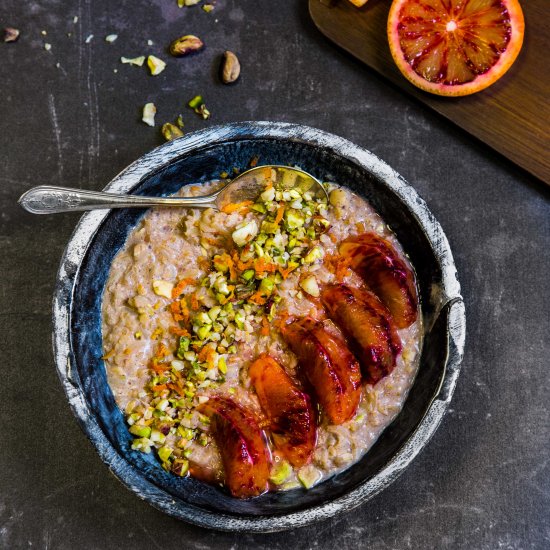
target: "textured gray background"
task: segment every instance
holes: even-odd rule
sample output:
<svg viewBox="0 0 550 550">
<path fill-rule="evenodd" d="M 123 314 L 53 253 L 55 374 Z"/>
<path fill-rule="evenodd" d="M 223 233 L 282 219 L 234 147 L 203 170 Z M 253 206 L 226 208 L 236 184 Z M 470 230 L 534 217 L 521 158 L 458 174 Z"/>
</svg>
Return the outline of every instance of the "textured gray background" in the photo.
<svg viewBox="0 0 550 550">
<path fill-rule="evenodd" d="M 399 91 L 326 41 L 310 22 L 304 1 L 219 0 L 214 14 L 197 9 L 178 10 L 175 0 L 1 0 L 0 26 L 15 25 L 24 31 L 18 44 L 0 44 L 0 252 L 0 338 L 3 362 L 0 389 L 0 545 L 4 548 L 285 548 L 437 548 L 514 549 L 550 547 L 548 376 L 550 202 L 547 188 Z M 35 184 L 55 184 L 100 189 L 122 168 L 162 141 L 158 131 L 139 122 L 141 105 L 153 100 L 159 109 L 158 121 L 170 120 L 183 110 L 188 131 L 213 123 L 253 119 L 293 121 L 332 131 L 370 149 L 399 171 L 423 196 L 448 235 L 459 269 L 467 308 L 468 332 L 465 360 L 452 407 L 435 437 L 399 480 L 373 500 L 344 517 L 284 534 L 234 535 L 201 530 L 164 516 L 128 492 L 104 467 L 72 417 L 54 370 L 51 348 L 51 299 L 58 262 L 78 216 L 32 217 L 15 206 L 19 195 Z M 208 44 L 207 50 L 192 59 L 170 60 L 167 70 L 155 79 L 139 68 L 120 65 L 119 55 L 135 56 L 150 51 L 167 59 L 164 48 L 170 39 L 187 32 L 200 35 Z M 242 81 L 227 89 L 216 80 L 219 57 L 226 47 L 238 53 L 243 65 Z M 207 124 L 183 106 L 196 93 L 203 93 L 213 114 Z M 116 43 L 107 45 L 103 37 L 112 32 L 120 34 Z M 83 44 L 89 34 L 96 35 L 91 44 Z M 43 42 L 52 43 L 51 53 L 44 50 Z"/>
</svg>

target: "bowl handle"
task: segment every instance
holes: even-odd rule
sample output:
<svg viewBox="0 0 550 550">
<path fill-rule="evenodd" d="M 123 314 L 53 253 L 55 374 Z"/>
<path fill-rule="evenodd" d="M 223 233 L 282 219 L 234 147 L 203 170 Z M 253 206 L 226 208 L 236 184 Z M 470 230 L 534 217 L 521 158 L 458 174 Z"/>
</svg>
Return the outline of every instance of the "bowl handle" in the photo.
<svg viewBox="0 0 550 550">
<path fill-rule="evenodd" d="M 463 355 L 465 336 L 465 308 L 463 299 L 459 296 L 448 300 L 441 308 L 431 329 L 427 335 L 424 344 L 425 349 L 429 355 L 428 361 L 443 365 L 440 383 L 432 399 L 449 403 L 454 391 Z M 433 345 L 429 344 L 433 339 Z"/>
</svg>

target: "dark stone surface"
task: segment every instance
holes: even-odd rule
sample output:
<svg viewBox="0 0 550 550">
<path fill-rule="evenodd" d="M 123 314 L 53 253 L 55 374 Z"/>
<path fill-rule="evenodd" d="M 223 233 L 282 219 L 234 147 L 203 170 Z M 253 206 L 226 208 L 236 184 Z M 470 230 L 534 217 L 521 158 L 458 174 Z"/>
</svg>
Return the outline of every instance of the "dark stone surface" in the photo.
<svg viewBox="0 0 550 550">
<path fill-rule="evenodd" d="M 0 26 L 16 26 L 23 32 L 16 44 L 0 44 L 2 96 L 0 126 L 0 182 L 1 312 L 3 379 L 0 388 L 0 546 L 7 548 L 334 548 L 546 548 L 550 545 L 548 377 L 550 202 L 547 188 L 390 86 L 378 76 L 325 41 L 310 22 L 304 1 L 219 0 L 213 14 L 194 8 L 179 11 L 174 0 L 27 0 L 3 0 L 0 9 Z M 32 217 L 16 207 L 17 196 L 35 184 L 54 184 L 100 189 L 123 167 L 162 141 L 158 131 L 139 123 L 141 106 L 153 100 L 159 109 L 157 120 L 162 123 L 183 111 L 188 131 L 213 123 L 250 119 L 283 120 L 308 124 L 342 135 L 370 149 L 399 171 L 422 195 L 448 235 L 460 273 L 467 308 L 468 334 L 463 368 L 451 410 L 428 447 L 390 488 L 352 513 L 312 527 L 273 535 L 234 535 L 201 530 L 169 518 L 140 501 L 111 477 L 74 421 L 55 373 L 51 349 L 51 298 L 59 258 L 79 216 Z M 208 49 L 190 59 L 170 60 L 164 50 L 170 39 L 189 32 L 200 35 Z M 244 71 L 238 84 L 227 88 L 216 80 L 218 61 L 224 49 L 233 49 L 240 57 Z M 118 57 L 154 53 L 169 61 L 166 71 L 155 78 L 144 69 L 119 64 Z M 213 115 L 206 124 L 184 106 L 197 93 L 203 94 Z M 120 35 L 114 45 L 103 42 L 110 32 Z"/>
</svg>

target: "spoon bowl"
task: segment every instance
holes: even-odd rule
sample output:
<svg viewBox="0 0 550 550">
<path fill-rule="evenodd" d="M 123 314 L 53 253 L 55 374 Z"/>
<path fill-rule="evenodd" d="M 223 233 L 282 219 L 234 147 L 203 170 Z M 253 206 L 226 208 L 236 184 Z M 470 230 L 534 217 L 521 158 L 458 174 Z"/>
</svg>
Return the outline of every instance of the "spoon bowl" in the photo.
<svg viewBox="0 0 550 550">
<path fill-rule="evenodd" d="M 119 194 L 82 190 L 53 186 L 40 186 L 32 188 L 21 196 L 18 202 L 24 209 L 33 214 L 45 214 L 102 209 L 160 206 L 165 207 L 209 208 L 220 210 L 229 204 L 251 200 L 255 201 L 263 190 L 268 182 L 284 190 L 298 188 L 303 192 L 309 191 L 313 198 L 323 198 L 328 201 L 328 195 L 322 184 L 314 177 L 301 169 L 277 165 L 265 165 L 249 169 L 230 181 L 220 190 L 212 194 L 200 197 L 155 197 Z"/>
</svg>

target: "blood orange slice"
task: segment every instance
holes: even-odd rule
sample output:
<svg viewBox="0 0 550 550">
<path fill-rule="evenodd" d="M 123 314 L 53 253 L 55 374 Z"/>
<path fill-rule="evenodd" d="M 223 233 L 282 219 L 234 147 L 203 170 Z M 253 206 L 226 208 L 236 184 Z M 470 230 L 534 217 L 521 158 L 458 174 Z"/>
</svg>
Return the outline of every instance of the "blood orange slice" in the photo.
<svg viewBox="0 0 550 550">
<path fill-rule="evenodd" d="M 459 96 L 475 93 L 491 85 L 507 71 L 515 60 L 522 46 L 524 31 L 524 18 L 518 0 L 394 0 L 390 9 L 387 30 L 391 53 L 398 67 L 405 77 L 419 88 L 438 95 Z"/>
</svg>

